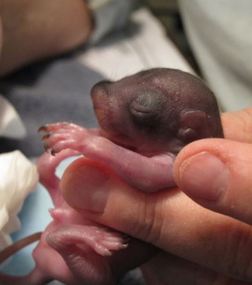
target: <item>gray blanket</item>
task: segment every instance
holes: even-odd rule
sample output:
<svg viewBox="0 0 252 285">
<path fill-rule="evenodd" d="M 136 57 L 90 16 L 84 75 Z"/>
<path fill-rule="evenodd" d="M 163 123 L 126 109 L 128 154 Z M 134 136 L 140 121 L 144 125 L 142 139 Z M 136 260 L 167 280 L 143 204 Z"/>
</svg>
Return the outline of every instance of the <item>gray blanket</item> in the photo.
<svg viewBox="0 0 252 285">
<path fill-rule="evenodd" d="M 60 121 L 69 121 L 77 123 L 87 127 L 95 127 L 96 121 L 90 98 L 90 88 L 98 81 L 104 79 L 100 74 L 82 65 L 73 58 L 69 57 L 65 57 L 34 65 L 22 70 L 15 74 L 0 81 L 0 92 L 14 105 L 25 124 L 28 134 L 26 138 L 20 141 L 0 138 L 0 152 L 11 151 L 9 150 L 20 149 L 23 153 L 29 157 L 37 156 L 41 154 L 43 149 L 39 135 L 37 131 L 40 126 L 46 123 L 50 123 Z"/>
</svg>

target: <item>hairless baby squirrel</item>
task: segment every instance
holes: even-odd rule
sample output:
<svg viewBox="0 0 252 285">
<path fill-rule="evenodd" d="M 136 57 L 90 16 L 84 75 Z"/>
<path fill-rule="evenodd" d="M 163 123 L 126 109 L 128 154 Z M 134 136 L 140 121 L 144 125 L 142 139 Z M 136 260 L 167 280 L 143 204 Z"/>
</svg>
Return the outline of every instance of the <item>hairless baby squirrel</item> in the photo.
<svg viewBox="0 0 252 285">
<path fill-rule="evenodd" d="M 59 163 L 67 157 L 77 154 L 83 154 L 87 159 L 87 163 L 90 167 L 92 177 L 92 167 L 108 175 L 116 174 L 121 180 L 140 191 L 155 192 L 175 186 L 172 174 L 173 162 L 178 152 L 187 144 L 195 140 L 210 137 L 224 137 L 217 103 L 214 95 L 201 80 L 187 73 L 175 69 L 157 68 L 140 72 L 136 74 L 114 82 L 105 81 L 98 83 L 92 88 L 91 93 L 94 108 L 100 127 L 99 129 L 87 129 L 71 123 L 58 123 L 45 125 L 39 129 L 45 133 L 43 139 L 47 152 L 37 161 L 41 183 L 46 187 L 54 203 L 55 208 L 51 210 L 52 221 L 41 235 L 39 243 L 35 249 L 33 254 L 36 264 L 35 268 L 28 276 L 20 277 L 12 277 L 0 274 L 0 284 L 22 284 L 39 285 L 54 280 L 59 280 L 67 284 L 109 285 L 116 284 L 116 280 L 124 273 L 130 269 L 140 265 L 152 256 L 153 252 L 150 246 L 133 239 L 127 240 L 122 234 L 106 228 L 91 221 L 84 215 L 71 208 L 65 201 L 59 188 L 59 180 L 55 174 L 55 170 Z M 21 247 L 14 245 L 0 253 L 0 261 Z"/>
<path fill-rule="evenodd" d="M 152 192 L 174 186 L 172 174 L 172 167 L 175 156 L 184 145 L 195 140 L 208 137 L 223 137 L 219 113 L 215 97 L 211 91 L 197 78 L 189 74 L 176 70 L 159 68 L 144 71 L 115 82 L 101 82 L 92 87 L 91 94 L 96 115 L 101 128 L 97 130 L 88 130 L 73 124 L 63 123 L 51 124 L 41 128 L 47 133 L 44 137 L 45 147 L 55 154 L 66 148 L 71 148 L 83 154 L 87 157 L 101 162 L 112 169 L 129 184 L 143 191 Z"/>
</svg>

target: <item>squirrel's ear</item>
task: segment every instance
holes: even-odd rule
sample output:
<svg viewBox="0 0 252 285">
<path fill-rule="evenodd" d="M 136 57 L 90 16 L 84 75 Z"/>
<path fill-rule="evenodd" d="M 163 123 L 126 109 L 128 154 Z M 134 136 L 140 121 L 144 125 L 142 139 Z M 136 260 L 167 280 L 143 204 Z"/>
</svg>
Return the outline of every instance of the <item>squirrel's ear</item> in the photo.
<svg viewBox="0 0 252 285">
<path fill-rule="evenodd" d="M 180 113 L 179 120 L 179 127 L 177 135 L 178 138 L 185 143 L 188 143 L 198 139 L 209 137 L 211 137 L 213 133 L 213 126 L 212 122 L 211 117 L 204 112 L 205 111 L 195 110 L 185 110 Z"/>
</svg>

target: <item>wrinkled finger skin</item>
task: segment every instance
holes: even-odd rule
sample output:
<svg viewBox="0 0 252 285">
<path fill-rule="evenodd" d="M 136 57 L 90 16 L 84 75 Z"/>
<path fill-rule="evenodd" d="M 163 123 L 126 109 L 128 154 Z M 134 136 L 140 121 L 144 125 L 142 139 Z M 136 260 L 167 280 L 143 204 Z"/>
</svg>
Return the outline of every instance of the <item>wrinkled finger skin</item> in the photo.
<svg viewBox="0 0 252 285">
<path fill-rule="evenodd" d="M 210 270 L 205 284 L 212 284 L 209 280 L 216 280 L 216 284 L 246 284 L 252 280 L 251 256 L 252 238 L 251 226 L 230 217 L 210 211 L 200 206 L 177 189 L 147 195 L 136 191 L 119 180 L 112 180 L 104 211 L 98 215 L 90 214 L 93 219 L 130 235 L 151 243 L 173 254 L 198 265 L 199 275 L 201 275 L 201 266 Z M 247 116 L 252 113 L 248 110 L 238 113 L 231 113 L 223 114 L 222 118 L 225 134 L 229 139 L 247 143 L 252 143 L 252 138 L 247 134 L 252 132 L 251 119 Z M 69 203 L 79 211 L 83 211 L 83 206 L 72 199 L 76 190 L 72 187 L 74 180 L 77 186 L 82 183 L 79 173 L 85 174 L 85 165 L 80 160 L 71 166 L 65 174 L 61 183 L 64 196 Z M 190 265 L 184 267 L 195 282 L 200 278 L 194 275 Z M 168 273 L 164 262 L 163 271 Z M 151 273 L 155 273 L 152 269 L 152 263 L 149 268 Z M 158 264 L 161 271 L 162 266 Z M 204 275 L 205 269 L 202 273 Z"/>
<path fill-rule="evenodd" d="M 146 281 L 148 285 L 165 285 L 169 284 L 176 285 L 185 285 L 183 284 L 192 285 L 247 285 L 252 283 L 236 280 L 200 265 L 178 257 L 168 253 L 162 252 L 146 264 L 142 266 L 142 270 L 144 274 Z"/>
<path fill-rule="evenodd" d="M 252 143 L 252 135 L 251 137 L 252 129 L 252 108 L 247 108 L 240 111 L 222 113 L 221 117 L 222 123 L 224 130 L 224 136 L 229 140 L 230 140 L 243 143 Z"/>
<path fill-rule="evenodd" d="M 78 181 L 81 185 L 79 174 L 81 171 L 85 176 L 85 163 L 80 160 L 72 164 L 61 183 L 65 198 L 70 204 L 80 212 L 84 213 L 91 219 L 95 221 L 109 226 L 136 238 L 147 242 L 175 255 L 236 279 L 247 281 L 252 281 L 251 257 L 250 250 L 252 246 L 252 232 L 250 226 L 229 217 L 207 210 L 191 200 L 187 195 L 177 189 L 170 190 L 153 193 L 151 195 L 138 191 L 117 179 L 111 179 L 109 187 L 109 191 L 103 213 L 93 214 L 81 209 L 82 205 L 80 200 L 78 209 L 71 196 L 77 191 L 71 186 Z M 76 175 L 75 166 L 80 172 Z"/>
</svg>

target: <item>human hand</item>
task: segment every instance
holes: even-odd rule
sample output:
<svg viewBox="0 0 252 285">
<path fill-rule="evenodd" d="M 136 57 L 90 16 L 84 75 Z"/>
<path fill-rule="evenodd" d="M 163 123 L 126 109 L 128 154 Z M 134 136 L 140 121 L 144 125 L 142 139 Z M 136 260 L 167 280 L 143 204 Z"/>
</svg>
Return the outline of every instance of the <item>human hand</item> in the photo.
<svg viewBox="0 0 252 285">
<path fill-rule="evenodd" d="M 2 25 L 2 19 L 0 14 L 0 57 L 1 59 L 1 55 L 3 40 L 3 31 L 2 28 L 3 30 Z"/>
<path fill-rule="evenodd" d="M 208 151 L 225 159 L 225 165 L 228 169 L 223 173 L 229 177 L 217 180 L 220 182 L 233 183 L 226 193 L 222 190 L 223 198 L 214 203 L 213 196 L 210 195 L 211 201 L 202 200 L 203 187 L 197 187 L 201 192 L 201 199 L 196 201 L 216 211 L 210 211 L 194 202 L 178 189 L 173 189 L 151 194 L 145 194 L 130 187 L 111 174 L 106 180 L 103 173 L 100 181 L 98 170 L 93 188 L 90 183 L 89 189 L 84 187 L 89 171 L 84 159 L 80 159 L 73 163 L 64 174 L 61 185 L 65 198 L 70 205 L 80 211 L 91 210 L 89 216 L 94 220 L 152 244 L 168 252 L 165 256 L 158 256 L 152 262 L 152 272 L 148 275 L 152 278 L 155 273 L 158 284 L 165 280 L 166 284 L 170 281 L 174 284 L 216 284 L 247 284 L 241 281 L 236 281 L 231 278 L 237 278 L 244 281 L 252 281 L 251 257 L 250 250 L 252 243 L 252 235 L 251 226 L 243 221 L 251 222 L 249 204 L 251 194 L 248 192 L 250 181 L 249 166 L 252 156 L 249 144 L 252 140 L 249 136 L 252 125 L 250 121 L 252 116 L 251 111 L 243 111 L 239 113 L 223 114 L 223 122 L 226 140 L 216 139 L 208 139 L 195 142 L 184 148 L 177 158 L 174 169 L 175 178 L 179 186 L 188 194 L 193 195 L 192 187 L 199 184 L 189 176 L 187 183 L 185 178 L 187 168 L 189 164 L 184 165 L 183 161 L 194 154 Z M 204 167 L 203 163 L 206 163 L 205 168 L 211 166 L 200 155 L 201 165 L 196 169 L 201 172 Z M 194 172 L 194 179 L 203 179 L 201 174 L 195 178 Z M 211 180 L 206 184 L 201 180 L 202 185 L 210 185 Z M 218 163 L 212 165 L 216 168 Z M 219 172 L 213 174 L 217 177 Z M 155 280 L 150 281 L 155 285 Z M 224 215 L 216 212 L 226 213 Z M 180 169 L 182 165 L 182 175 Z"/>
<path fill-rule="evenodd" d="M 86 1 L 78 0 L 71 1 L 65 0 L 59 0 L 53 1 L 47 0 L 43 1 L 21 0 L 0 0 L 0 23 L 2 20 L 3 32 L 2 52 L 0 60 L 0 76 L 11 72 L 29 63 L 66 52 L 87 41 L 92 31 L 92 25 L 91 15 Z M 0 32 L 0 52 L 1 50 L 1 30 Z"/>
</svg>

